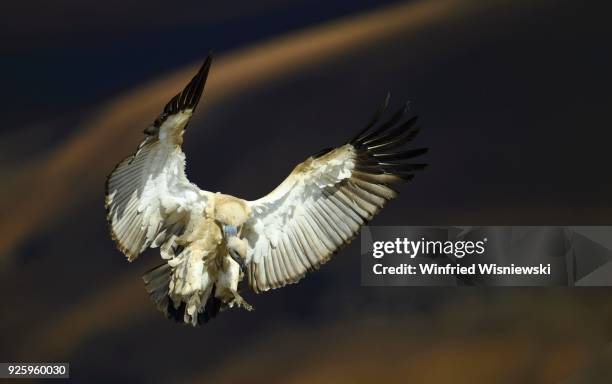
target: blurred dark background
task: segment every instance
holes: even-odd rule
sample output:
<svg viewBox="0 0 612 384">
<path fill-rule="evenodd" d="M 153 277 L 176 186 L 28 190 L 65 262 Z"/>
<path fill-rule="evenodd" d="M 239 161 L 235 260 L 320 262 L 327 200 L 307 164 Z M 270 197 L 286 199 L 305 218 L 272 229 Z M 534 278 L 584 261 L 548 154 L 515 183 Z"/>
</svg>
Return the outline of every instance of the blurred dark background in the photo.
<svg viewBox="0 0 612 384">
<path fill-rule="evenodd" d="M 127 2 L 112 0 L 98 3 L 63 0 L 7 2 L 0 5 L 2 124 L 0 130 L 0 229 L 0 288 L 3 308 L 0 312 L 0 361 L 68 361 L 73 380 L 84 382 L 242 382 L 587 383 L 612 382 L 612 290 L 607 288 L 361 288 L 358 241 L 299 284 L 261 295 L 246 294 L 256 311 L 231 310 L 200 329 L 165 321 L 148 300 L 139 276 L 160 261 L 157 251 L 148 252 L 129 265 L 107 234 L 103 204 L 104 180 L 114 165 L 134 150 L 144 129 L 187 80 L 210 49 L 216 53 L 204 100 L 185 137 L 189 177 L 202 188 L 254 199 L 273 189 L 296 164 L 323 147 L 341 144 L 365 123 L 389 90 L 394 108 L 410 99 L 413 112 L 421 117 L 423 132 L 415 145 L 430 146 L 429 169 L 401 188 L 401 195 L 371 223 L 389 225 L 612 225 L 610 158 L 612 92 L 609 8 L 604 2 L 447 0 L 395 1 L 353 0 Z"/>
</svg>

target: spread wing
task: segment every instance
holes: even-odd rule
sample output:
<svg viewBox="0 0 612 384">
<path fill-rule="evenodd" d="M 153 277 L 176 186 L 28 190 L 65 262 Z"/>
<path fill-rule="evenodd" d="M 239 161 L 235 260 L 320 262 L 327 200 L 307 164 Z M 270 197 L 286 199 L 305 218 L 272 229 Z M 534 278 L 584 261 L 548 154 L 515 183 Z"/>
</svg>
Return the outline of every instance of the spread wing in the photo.
<svg viewBox="0 0 612 384">
<path fill-rule="evenodd" d="M 415 126 L 416 117 L 403 121 L 407 107 L 402 108 L 385 123 L 377 124 L 388 104 L 389 95 L 368 126 L 347 144 L 334 149 L 326 150 L 298 165 L 286 179 L 273 192 L 258 200 L 249 202 L 254 216 L 244 225 L 243 234 L 250 244 L 249 265 L 249 283 L 256 292 L 280 287 L 300 280 L 307 271 L 317 268 L 356 236 L 361 226 L 369 220 L 391 199 L 398 195 L 390 186 L 398 181 L 411 179 L 415 171 L 425 168 L 424 164 L 411 163 L 413 158 L 425 153 L 427 149 L 403 149 L 404 144 L 410 141 L 420 130 Z"/>
<path fill-rule="evenodd" d="M 194 214 L 202 214 L 206 204 L 204 192 L 188 180 L 185 174 L 185 156 L 181 149 L 183 132 L 189 121 L 203 91 L 212 58 L 210 55 L 200 69 L 183 91 L 173 97 L 153 124 L 144 130 L 145 138 L 138 148 L 135 154 L 121 161 L 107 178 L 105 204 L 112 237 L 116 242 L 119 249 L 132 261 L 148 247 L 164 246 L 161 251 L 171 251 L 174 239 L 182 234 Z"/>
</svg>

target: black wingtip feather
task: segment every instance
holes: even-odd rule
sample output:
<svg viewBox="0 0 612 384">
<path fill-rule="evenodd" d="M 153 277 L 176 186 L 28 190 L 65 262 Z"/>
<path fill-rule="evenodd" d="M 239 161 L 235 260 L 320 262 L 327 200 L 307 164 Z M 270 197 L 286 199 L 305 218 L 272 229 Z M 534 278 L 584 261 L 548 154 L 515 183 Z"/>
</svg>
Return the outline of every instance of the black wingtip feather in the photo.
<svg viewBox="0 0 612 384">
<path fill-rule="evenodd" d="M 373 155 L 377 160 L 382 161 L 389 161 L 409 159 L 420 156 L 426 154 L 429 150 L 429 148 L 419 148 L 417 149 L 413 149 L 395 152 L 379 153 Z"/>
<path fill-rule="evenodd" d="M 374 114 L 367 125 L 348 142 L 352 144 L 356 142 L 364 135 L 367 134 L 372 127 L 378 122 L 387 109 L 389 104 L 390 98 L 390 93 L 388 91 L 382 104 L 379 108 Z"/>
<path fill-rule="evenodd" d="M 183 110 L 190 109 L 195 110 L 198 104 L 204 89 L 212 61 L 213 56 L 211 51 L 196 74 L 180 93 L 174 96 L 166 105 L 164 109 L 164 114 L 171 115 L 177 113 Z"/>
<path fill-rule="evenodd" d="M 382 133 L 368 140 L 362 143 L 370 148 L 376 147 L 380 145 L 394 140 L 411 130 L 415 126 L 418 116 L 414 116 L 406 121 L 396 126 L 392 129 L 387 132 Z"/>
<path fill-rule="evenodd" d="M 426 168 L 426 164 L 407 162 L 428 152 L 428 148 L 408 149 L 403 149 L 402 146 L 410 141 L 419 133 L 420 129 L 416 124 L 417 116 L 402 122 L 403 118 L 408 110 L 409 104 L 405 103 L 398 111 L 393 114 L 389 120 L 377 126 L 377 124 L 388 105 L 389 100 L 388 95 L 382 107 L 375 113 L 374 117 L 366 127 L 349 142 L 357 151 L 357 162 L 355 169 L 361 172 L 373 174 L 387 174 L 394 175 L 404 180 L 411 180 L 414 176 L 414 172 Z"/>
<path fill-rule="evenodd" d="M 415 127 L 403 133 L 396 137 L 389 138 L 389 140 L 381 144 L 375 146 L 370 148 L 378 152 L 379 151 L 386 151 L 400 147 L 414 139 L 420 132 L 420 127 Z"/>
<path fill-rule="evenodd" d="M 367 144 L 371 141 L 379 137 L 390 128 L 394 127 L 397 123 L 407 112 L 409 108 L 409 104 L 410 103 L 406 102 L 403 107 L 402 107 L 392 116 L 390 120 L 383 124 L 379 127 L 362 136 L 359 140 L 365 144 Z"/>
</svg>

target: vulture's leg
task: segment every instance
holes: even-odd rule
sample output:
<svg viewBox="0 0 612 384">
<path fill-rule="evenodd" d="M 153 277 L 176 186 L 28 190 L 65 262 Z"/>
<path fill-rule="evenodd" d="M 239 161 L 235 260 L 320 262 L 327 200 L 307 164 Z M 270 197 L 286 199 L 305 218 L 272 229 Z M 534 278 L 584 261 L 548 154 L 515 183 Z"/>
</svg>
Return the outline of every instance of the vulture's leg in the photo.
<svg viewBox="0 0 612 384">
<path fill-rule="evenodd" d="M 254 308 L 244 300 L 238 292 L 238 284 L 247 270 L 247 265 L 245 261 L 246 251 L 247 244 L 245 240 L 241 239 L 237 236 L 237 228 L 233 226 L 223 225 L 223 230 L 227 249 L 227 253 L 224 258 L 223 266 L 219 274 L 219 285 L 221 288 L 218 293 L 219 296 L 225 296 L 229 306 L 231 307 L 235 305 L 242 307 L 248 310 L 252 310 Z"/>
<path fill-rule="evenodd" d="M 231 258 L 238 263 L 243 273 L 247 274 L 247 266 L 244 259 L 235 249 L 229 248 L 229 253 Z"/>
</svg>

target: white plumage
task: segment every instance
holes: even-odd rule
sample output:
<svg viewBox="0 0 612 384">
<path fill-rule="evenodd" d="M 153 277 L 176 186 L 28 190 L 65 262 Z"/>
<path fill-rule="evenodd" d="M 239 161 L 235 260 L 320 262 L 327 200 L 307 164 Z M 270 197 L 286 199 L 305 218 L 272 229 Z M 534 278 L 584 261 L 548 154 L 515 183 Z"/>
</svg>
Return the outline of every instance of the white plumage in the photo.
<svg viewBox="0 0 612 384">
<path fill-rule="evenodd" d="M 310 270 L 317 268 L 356 236 L 361 226 L 369 220 L 391 199 L 398 194 L 389 186 L 398 181 L 412 178 L 413 172 L 423 168 L 424 164 L 410 164 L 408 160 L 425 153 L 426 149 L 402 150 L 402 146 L 416 135 L 415 118 L 402 122 L 406 107 L 394 114 L 388 122 L 378 123 L 388 104 L 388 98 L 367 127 L 346 144 L 310 157 L 298 166 L 274 191 L 256 201 L 247 201 L 231 196 L 202 190 L 188 180 L 185 174 L 185 156 L 181 149 L 184 131 L 200 99 L 212 60 L 209 56 L 200 70 L 187 86 L 166 105 L 163 112 L 145 132 L 146 136 L 135 154 L 119 163 L 107 180 L 106 208 L 112 236 L 120 250 L 132 261 L 146 249 L 159 247 L 164 263 L 144 275 L 146 288 L 157 307 L 169 317 L 195 325 L 205 322 L 227 307 L 239 306 L 251 309 L 238 293 L 238 285 L 246 274 L 251 288 L 259 292 L 297 282 Z"/>
</svg>

